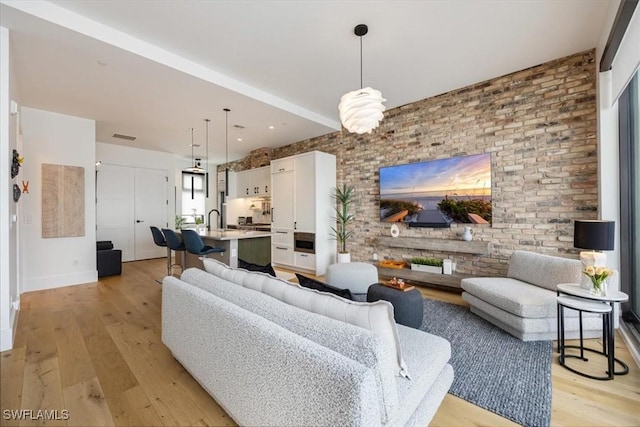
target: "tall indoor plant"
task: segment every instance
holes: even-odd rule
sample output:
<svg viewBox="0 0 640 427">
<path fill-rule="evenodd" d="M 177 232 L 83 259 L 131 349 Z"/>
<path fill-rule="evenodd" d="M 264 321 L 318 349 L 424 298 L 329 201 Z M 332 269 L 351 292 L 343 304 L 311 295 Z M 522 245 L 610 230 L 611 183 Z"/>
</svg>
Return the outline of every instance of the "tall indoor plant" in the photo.
<svg viewBox="0 0 640 427">
<path fill-rule="evenodd" d="M 342 263 L 350 262 L 350 255 L 346 247 L 346 243 L 349 238 L 353 236 L 354 232 L 346 229 L 356 218 L 350 211 L 351 206 L 355 201 L 355 188 L 343 183 L 341 187 L 334 187 L 333 196 L 336 204 L 335 208 L 335 213 L 336 227 L 331 226 L 332 235 L 337 241 L 339 246 L 337 262 Z"/>
</svg>

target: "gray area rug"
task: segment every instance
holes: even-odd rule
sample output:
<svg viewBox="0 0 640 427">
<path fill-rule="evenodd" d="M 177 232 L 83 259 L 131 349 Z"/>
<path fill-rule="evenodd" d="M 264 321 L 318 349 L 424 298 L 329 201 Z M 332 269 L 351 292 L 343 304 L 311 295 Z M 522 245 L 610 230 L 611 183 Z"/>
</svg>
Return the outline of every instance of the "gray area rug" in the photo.
<svg viewBox="0 0 640 427">
<path fill-rule="evenodd" d="M 424 320 L 420 329 L 449 340 L 452 348 L 452 357 L 450 362 L 454 369 L 454 380 L 449 393 L 525 426 L 550 426 L 552 388 L 551 381 L 551 369 L 553 341 L 542 341 L 524 342 L 510 335 L 470 312 L 469 308 L 434 300 L 424 299 Z"/>
</svg>

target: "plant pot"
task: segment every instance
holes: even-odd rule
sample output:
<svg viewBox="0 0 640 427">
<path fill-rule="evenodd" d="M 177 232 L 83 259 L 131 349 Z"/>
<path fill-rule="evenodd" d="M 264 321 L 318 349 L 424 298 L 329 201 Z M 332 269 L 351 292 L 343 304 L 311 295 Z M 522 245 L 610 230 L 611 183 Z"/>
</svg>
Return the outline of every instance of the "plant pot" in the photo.
<svg viewBox="0 0 640 427">
<path fill-rule="evenodd" d="M 413 270 L 426 272 L 440 274 L 442 273 L 442 267 L 431 266 L 419 264 L 413 264 L 412 262 L 411 267 L 412 271 Z"/>
<path fill-rule="evenodd" d="M 338 253 L 337 256 L 337 263 L 347 263 L 351 262 L 350 253 Z"/>
</svg>

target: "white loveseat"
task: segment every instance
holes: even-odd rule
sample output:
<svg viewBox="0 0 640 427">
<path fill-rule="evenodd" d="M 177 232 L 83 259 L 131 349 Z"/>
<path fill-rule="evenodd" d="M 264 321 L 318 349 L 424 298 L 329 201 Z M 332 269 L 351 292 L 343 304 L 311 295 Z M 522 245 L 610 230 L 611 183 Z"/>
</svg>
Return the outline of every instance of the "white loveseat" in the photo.
<svg viewBox="0 0 640 427">
<path fill-rule="evenodd" d="M 406 425 L 427 426 L 453 382 L 453 368 L 449 365 L 450 347 L 448 340 L 394 323 L 392 305 L 386 302 L 364 303 L 348 301 L 330 294 L 307 289 L 264 274 L 229 268 L 212 260 L 205 260 L 205 265 L 219 275 L 196 269 L 187 269 L 180 278 L 166 277 L 163 282 L 162 321 L 162 339 L 174 356 L 229 414 L 240 425 L 265 425 L 397 426 Z M 351 322 L 336 320 L 341 317 Z M 399 375 L 410 375 L 411 380 Z"/>
<path fill-rule="evenodd" d="M 545 340 L 557 340 L 557 285 L 561 283 L 580 283 L 583 277 L 581 261 L 551 256 L 525 251 L 515 251 L 510 258 L 507 277 L 466 278 L 461 281 L 463 291 L 462 298 L 470 304 L 472 312 L 520 339 L 524 341 Z M 597 313 L 583 313 L 583 329 L 585 338 L 599 337 L 602 333 L 602 319 Z M 572 339 L 579 337 L 579 323 L 578 312 L 574 310 L 565 310 L 565 338 Z M 611 282 L 610 289 L 618 289 L 617 275 Z M 614 326 L 618 328 L 618 319 L 614 312 Z M 618 313 L 618 307 L 614 307 L 615 312 Z"/>
</svg>

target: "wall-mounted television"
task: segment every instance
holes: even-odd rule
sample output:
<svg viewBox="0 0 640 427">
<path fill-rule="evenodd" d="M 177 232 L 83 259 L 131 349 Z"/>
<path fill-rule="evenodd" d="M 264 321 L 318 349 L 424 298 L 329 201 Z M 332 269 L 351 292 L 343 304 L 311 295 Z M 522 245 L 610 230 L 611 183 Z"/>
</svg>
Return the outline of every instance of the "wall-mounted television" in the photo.
<svg viewBox="0 0 640 427">
<path fill-rule="evenodd" d="M 384 222 L 401 222 L 413 227 L 449 227 L 453 223 L 492 223 L 491 176 L 491 154 L 483 154 L 471 155 L 379 168 L 380 196 L 380 219 Z"/>
</svg>

